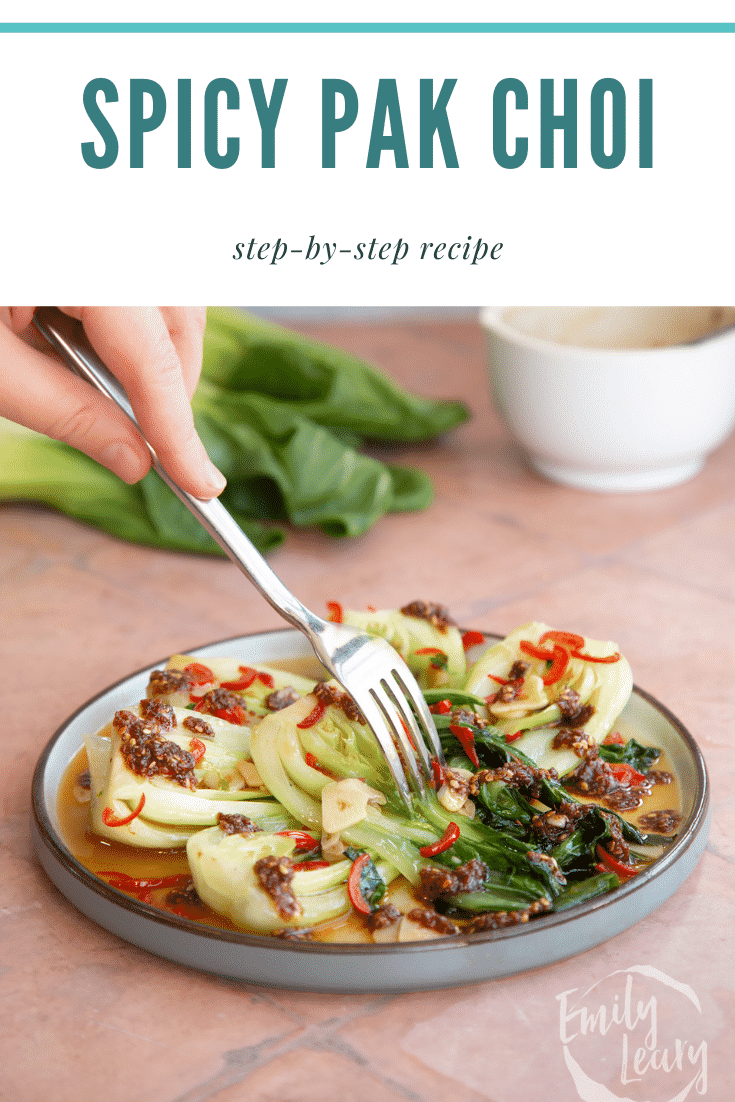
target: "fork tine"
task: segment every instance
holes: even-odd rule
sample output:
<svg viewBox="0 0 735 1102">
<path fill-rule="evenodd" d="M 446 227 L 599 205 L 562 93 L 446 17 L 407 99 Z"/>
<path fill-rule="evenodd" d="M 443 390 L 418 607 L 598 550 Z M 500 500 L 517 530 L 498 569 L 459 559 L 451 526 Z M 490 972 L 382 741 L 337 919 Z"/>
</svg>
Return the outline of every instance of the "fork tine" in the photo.
<svg viewBox="0 0 735 1102">
<path fill-rule="evenodd" d="M 381 709 L 368 691 L 357 693 L 346 685 L 344 687 L 352 698 L 370 727 L 384 755 L 386 762 L 406 806 L 410 809 L 411 805 L 411 794 L 402 763 L 389 729 Z"/>
<path fill-rule="evenodd" d="M 415 714 L 414 718 L 420 726 L 423 736 L 420 740 L 420 744 L 425 753 L 425 740 L 428 740 L 429 748 L 429 755 L 436 758 L 441 765 L 446 765 L 441 744 L 434 721 L 421 691 L 414 677 L 406 667 L 406 671 L 393 670 L 393 675 L 410 703 Z"/>
<path fill-rule="evenodd" d="M 379 685 L 370 686 L 369 692 L 380 708 L 391 732 L 403 751 L 403 758 L 408 767 L 411 776 L 420 795 L 424 796 L 424 788 L 423 781 L 417 760 L 416 750 L 412 743 L 408 725 L 402 719 L 403 713 L 386 681 L 382 681 Z"/>
<path fill-rule="evenodd" d="M 405 697 L 399 688 L 393 677 L 390 682 L 387 678 L 381 682 L 382 686 L 392 702 L 400 717 L 406 738 L 409 743 L 412 756 L 418 756 L 426 776 L 431 776 L 431 766 L 424 740 L 424 735 Z"/>
</svg>

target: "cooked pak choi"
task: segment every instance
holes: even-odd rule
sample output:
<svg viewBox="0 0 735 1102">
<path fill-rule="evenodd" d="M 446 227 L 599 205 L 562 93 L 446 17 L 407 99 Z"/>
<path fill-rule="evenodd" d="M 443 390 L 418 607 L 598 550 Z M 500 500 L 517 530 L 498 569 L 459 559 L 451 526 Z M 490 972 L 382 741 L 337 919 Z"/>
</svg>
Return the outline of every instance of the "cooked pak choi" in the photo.
<svg viewBox="0 0 735 1102">
<path fill-rule="evenodd" d="M 645 836 L 610 808 L 578 801 L 564 780 L 602 746 L 633 689 L 630 667 L 612 642 L 589 639 L 533 621 L 488 647 L 467 671 L 462 635 L 438 606 L 416 601 L 403 609 L 361 613 L 339 610 L 344 622 L 388 639 L 419 677 L 435 717 L 448 767 L 436 760 L 433 779 L 407 812 L 370 729 L 336 682 L 321 684 L 270 666 L 246 667 L 231 658 L 199 660 L 180 654 L 152 676 L 146 701 L 117 713 L 112 723 L 86 740 L 90 771 L 92 830 L 105 838 L 148 849 L 185 849 L 199 900 L 242 929 L 265 934 L 319 928 L 356 913 L 376 941 L 443 936 L 455 929 L 490 930 L 499 911 L 506 926 L 610 890 L 646 863 Z M 595 767 L 626 773 L 622 748 Z M 657 752 L 637 745 L 636 763 L 647 768 Z M 400 877 L 391 897 L 402 907 L 383 906 L 386 888 Z"/>
</svg>

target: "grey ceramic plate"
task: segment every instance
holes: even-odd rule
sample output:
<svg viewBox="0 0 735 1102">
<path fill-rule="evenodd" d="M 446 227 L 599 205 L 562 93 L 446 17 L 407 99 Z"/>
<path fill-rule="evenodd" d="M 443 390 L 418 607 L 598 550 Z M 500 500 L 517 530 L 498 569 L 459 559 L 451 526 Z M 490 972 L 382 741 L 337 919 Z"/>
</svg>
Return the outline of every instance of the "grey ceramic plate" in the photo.
<svg viewBox="0 0 735 1102">
<path fill-rule="evenodd" d="M 57 807 L 58 791 L 64 772 L 82 744 L 83 733 L 99 730 L 117 709 L 138 701 L 145 693 L 151 667 L 118 682 L 86 704 L 61 726 L 40 757 L 33 781 L 33 839 L 40 862 L 54 884 L 78 910 L 114 934 L 161 957 L 216 974 L 260 984 L 316 991 L 347 992 L 395 992 L 444 987 L 498 978 L 555 962 L 590 948 L 627 929 L 663 903 L 691 873 L 704 848 L 709 824 L 709 795 L 704 761 L 693 739 L 677 719 L 649 695 L 636 688 L 621 718 L 650 742 L 665 749 L 683 784 L 684 817 L 678 838 L 652 866 L 610 894 L 556 914 L 544 916 L 528 924 L 466 938 L 461 936 L 409 944 L 363 945 L 289 941 L 215 929 L 158 910 L 119 892 L 98 879 L 74 858 L 61 837 Z M 310 658 L 310 647 L 298 631 L 286 630 L 239 637 L 199 648 L 191 653 L 200 656 L 233 655 L 248 663 Z"/>
</svg>

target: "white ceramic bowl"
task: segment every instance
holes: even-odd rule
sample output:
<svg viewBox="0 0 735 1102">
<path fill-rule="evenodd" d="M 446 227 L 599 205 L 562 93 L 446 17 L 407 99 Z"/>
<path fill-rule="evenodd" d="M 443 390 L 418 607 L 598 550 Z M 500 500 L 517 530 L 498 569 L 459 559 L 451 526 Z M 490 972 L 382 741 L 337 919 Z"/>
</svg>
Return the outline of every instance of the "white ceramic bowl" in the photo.
<svg viewBox="0 0 735 1102">
<path fill-rule="evenodd" d="M 327 992 L 395 992 L 445 987 L 498 978 L 558 961 L 592 947 L 625 930 L 664 903 L 693 870 L 705 846 L 709 823 L 709 789 L 704 762 L 694 740 L 676 718 L 651 697 L 636 688 L 621 718 L 647 740 L 665 750 L 682 784 L 684 816 L 678 835 L 660 859 L 613 892 L 528 923 L 468 937 L 464 935 L 423 942 L 373 945 L 290 941 L 204 926 L 140 902 L 97 878 L 74 857 L 63 838 L 58 811 L 58 791 L 65 771 L 82 744 L 83 733 L 101 728 L 115 710 L 143 697 L 152 666 L 125 678 L 85 704 L 58 729 L 39 759 L 33 782 L 33 841 L 40 863 L 54 884 L 80 912 L 116 935 L 159 956 L 212 973 L 268 985 Z M 310 647 L 299 631 L 281 630 L 227 640 L 190 651 L 196 656 L 232 655 L 247 663 L 311 657 Z"/>
<path fill-rule="evenodd" d="M 735 327 L 735 309 L 714 307 L 510 307 L 484 309 L 480 319 L 488 334 L 490 380 L 497 409 L 534 468 L 549 479 L 578 488 L 606 492 L 623 492 L 659 489 L 683 482 L 700 472 L 707 455 L 725 439 L 735 425 Z"/>
</svg>

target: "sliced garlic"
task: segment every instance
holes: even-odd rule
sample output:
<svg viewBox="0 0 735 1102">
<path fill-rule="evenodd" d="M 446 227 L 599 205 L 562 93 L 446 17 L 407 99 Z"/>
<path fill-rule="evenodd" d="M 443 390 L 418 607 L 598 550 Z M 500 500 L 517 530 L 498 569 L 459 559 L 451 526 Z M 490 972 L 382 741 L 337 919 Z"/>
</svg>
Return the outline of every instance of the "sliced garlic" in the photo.
<svg viewBox="0 0 735 1102">
<path fill-rule="evenodd" d="M 385 803 L 384 795 L 357 778 L 347 778 L 339 781 L 328 782 L 322 790 L 322 828 L 327 833 L 335 833 L 361 822 L 366 818 L 368 803 Z"/>
<path fill-rule="evenodd" d="M 471 771 L 463 768 L 447 768 L 446 773 L 446 780 L 437 793 L 437 799 L 449 812 L 460 812 L 467 800 L 468 784 L 473 775 Z"/>
<path fill-rule="evenodd" d="M 459 791 L 451 789 L 445 782 L 440 788 L 437 794 L 437 798 L 440 804 L 447 810 L 453 813 L 461 810 L 467 800 L 467 794 L 466 787 L 462 786 Z"/>
<path fill-rule="evenodd" d="M 256 767 L 253 762 L 242 759 L 236 763 L 236 768 L 248 788 L 263 788 L 265 787 Z"/>
<path fill-rule="evenodd" d="M 396 924 L 398 927 L 397 941 L 401 942 L 430 940 L 445 936 L 435 930 L 423 926 L 404 915 L 400 922 Z"/>
<path fill-rule="evenodd" d="M 375 943 L 392 943 L 398 941 L 399 931 L 401 924 L 400 918 L 388 926 L 378 929 L 372 931 L 372 938 Z"/>
<path fill-rule="evenodd" d="M 501 701 L 495 702 L 490 705 L 492 713 L 499 718 L 506 719 L 520 718 L 530 711 L 534 711 L 545 707 L 550 702 L 541 676 L 532 673 L 525 678 L 521 695 L 514 700 L 507 703 Z"/>
<path fill-rule="evenodd" d="M 346 848 L 339 833 L 324 833 L 321 838 L 321 852 L 325 860 L 334 861 L 338 860 L 344 853 Z"/>
<path fill-rule="evenodd" d="M 476 810 L 475 802 L 468 798 L 459 810 L 459 813 L 464 815 L 471 819 L 475 818 Z"/>
</svg>

